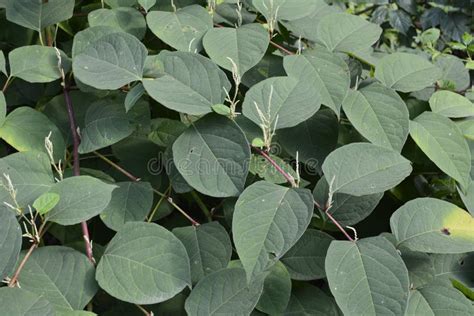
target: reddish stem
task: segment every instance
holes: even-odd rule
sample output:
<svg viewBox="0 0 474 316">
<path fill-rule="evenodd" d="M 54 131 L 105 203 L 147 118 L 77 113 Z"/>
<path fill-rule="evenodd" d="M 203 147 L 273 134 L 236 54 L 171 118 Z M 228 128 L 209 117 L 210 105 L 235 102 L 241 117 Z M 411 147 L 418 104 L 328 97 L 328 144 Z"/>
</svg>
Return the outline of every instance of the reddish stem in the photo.
<svg viewBox="0 0 474 316">
<path fill-rule="evenodd" d="M 353 242 L 355 241 L 347 232 L 342 226 L 329 212 L 329 208 L 327 207 L 326 206 L 323 210 L 318 202 L 314 201 L 315 206 L 320 210 L 324 212 L 326 215 L 333 223 L 345 236 L 348 240 Z"/>
<path fill-rule="evenodd" d="M 294 55 L 295 53 L 274 42 L 272 41 L 270 41 L 270 44 L 275 47 L 279 49 L 289 55 Z"/>
<path fill-rule="evenodd" d="M 265 151 L 260 149 L 260 148 L 252 146 L 252 148 L 256 151 L 268 161 L 280 174 L 284 176 L 286 180 L 290 183 L 292 187 L 297 187 L 297 185 L 294 178 L 280 167 Z"/>
<path fill-rule="evenodd" d="M 68 87 L 64 81 L 64 87 L 63 89 L 65 101 L 66 102 L 69 121 L 70 130 L 72 135 L 73 141 L 73 176 L 80 176 L 80 165 L 79 154 L 78 150 L 80 143 L 80 138 L 77 129 L 77 125 L 73 106 Z M 92 246 L 88 229 L 87 222 L 83 221 L 81 225 L 83 236 L 85 242 L 86 254 L 91 263 L 95 264 L 95 260 L 93 256 Z"/>
<path fill-rule="evenodd" d="M 15 287 L 15 286 L 18 282 L 18 280 L 19 276 L 27 261 L 33 252 L 38 246 L 38 242 L 34 242 L 30 247 L 28 251 L 20 263 L 15 273 L 11 279 L 8 284 L 8 287 Z"/>
</svg>

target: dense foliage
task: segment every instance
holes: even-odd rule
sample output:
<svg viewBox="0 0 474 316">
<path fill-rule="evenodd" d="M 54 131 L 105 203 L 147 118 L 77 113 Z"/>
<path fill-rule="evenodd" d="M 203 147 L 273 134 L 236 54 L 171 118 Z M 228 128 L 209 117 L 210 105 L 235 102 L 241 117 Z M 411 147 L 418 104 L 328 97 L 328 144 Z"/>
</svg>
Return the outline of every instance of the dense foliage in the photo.
<svg viewBox="0 0 474 316">
<path fill-rule="evenodd" d="M 467 0 L 382 0 L 349 2 L 338 0 L 135 0 L 0 0 L 0 222 L 0 315 L 10 315 L 434 315 L 474 315 L 474 96 L 469 69 L 474 69 L 471 3 Z"/>
</svg>

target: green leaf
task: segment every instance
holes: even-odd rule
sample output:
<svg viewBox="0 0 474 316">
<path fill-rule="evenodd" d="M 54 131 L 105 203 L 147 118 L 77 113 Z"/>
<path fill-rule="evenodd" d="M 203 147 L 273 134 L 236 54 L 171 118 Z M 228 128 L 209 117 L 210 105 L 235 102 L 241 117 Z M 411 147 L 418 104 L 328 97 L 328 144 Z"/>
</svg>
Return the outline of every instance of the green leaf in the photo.
<svg viewBox="0 0 474 316">
<path fill-rule="evenodd" d="M 145 90 L 142 83 L 139 83 L 132 88 L 131 88 L 129 92 L 127 93 L 124 104 L 126 112 L 128 113 L 137 103 L 144 94 Z"/>
<path fill-rule="evenodd" d="M 430 106 L 433 112 L 440 114 L 447 117 L 458 118 L 463 117 L 474 116 L 474 105 L 471 101 L 459 94 L 449 91 L 445 90 L 441 90 L 434 93 L 429 100 Z"/>
<path fill-rule="evenodd" d="M 292 284 L 291 283 L 290 275 L 285 266 L 281 262 L 277 262 L 270 270 L 268 275 L 266 277 L 264 283 L 263 291 L 257 304 L 256 309 L 267 314 L 272 315 L 280 314 L 284 312 L 288 304 L 290 297 Z"/>
<path fill-rule="evenodd" d="M 303 81 L 310 82 L 318 91 L 321 96 L 321 103 L 330 108 L 339 116 L 342 102 L 344 98 L 349 90 L 350 83 L 349 68 L 342 58 L 335 54 L 330 52 L 323 48 L 309 51 L 301 55 L 293 55 L 285 56 L 284 61 L 284 66 L 287 74 L 291 77 L 297 78 Z"/>
<path fill-rule="evenodd" d="M 212 112 L 212 105 L 224 102 L 226 94 L 225 91 L 230 91 L 231 86 L 224 72 L 217 67 L 214 63 L 207 58 L 193 53 L 162 51 L 158 56 L 159 66 L 157 78 L 150 80 L 147 79 L 143 80 L 143 84 L 148 94 L 154 99 L 168 108 L 177 111 L 194 115 L 200 115 Z"/>
<path fill-rule="evenodd" d="M 370 237 L 355 242 L 343 241 L 332 241 L 327 254 L 325 266 L 330 289 L 344 315 L 379 315 L 384 314 L 403 315 L 407 303 L 409 292 L 409 284 L 408 271 L 394 246 L 386 239 L 382 237 Z"/>
<path fill-rule="evenodd" d="M 224 69 L 232 71 L 236 66 L 236 74 L 241 78 L 247 71 L 258 63 L 264 55 L 268 47 L 270 38 L 266 30 L 259 24 L 253 23 L 244 25 L 238 28 L 213 28 L 206 33 L 203 39 L 203 45 L 207 53 L 212 60 Z"/>
<path fill-rule="evenodd" d="M 278 141 L 283 147 L 292 157 L 296 158 L 297 152 L 299 161 L 305 163 L 308 171 L 319 171 L 323 162 L 327 155 L 335 149 L 337 145 L 339 130 L 339 126 L 337 118 L 331 110 L 327 109 L 321 109 L 315 115 L 301 123 L 291 128 L 284 129 L 277 131 Z"/>
<path fill-rule="evenodd" d="M 124 33 L 112 33 L 101 37 L 89 45 L 86 49 L 76 56 L 73 62 L 73 70 L 75 75 L 80 81 L 97 89 L 117 89 L 129 83 L 142 79 L 143 70 L 147 51 L 146 47 L 134 36 Z"/>
<path fill-rule="evenodd" d="M 148 182 L 121 182 L 116 184 L 118 187 L 112 193 L 110 202 L 100 215 L 101 219 L 108 228 L 118 231 L 128 222 L 139 221 L 143 221 L 150 211 L 153 205 L 153 189 Z"/>
<path fill-rule="evenodd" d="M 251 87 L 246 94 L 242 109 L 242 114 L 258 125 L 263 123 L 276 129 L 292 127 L 306 120 L 318 111 L 320 107 L 320 95 L 311 82 L 305 81 L 301 81 L 292 77 L 274 77 L 262 81 Z M 262 117 L 266 121 L 262 123 Z"/>
<path fill-rule="evenodd" d="M 0 72 L 4 74 L 5 76 L 9 76 L 8 75 L 6 68 L 6 64 L 5 57 L 3 51 L 0 50 Z"/>
<path fill-rule="evenodd" d="M 3 126 L 0 127 L 0 137 L 17 150 L 21 152 L 35 151 L 46 152 L 45 145 L 45 138 L 51 133 L 50 139 L 53 145 L 53 157 L 55 161 L 64 160 L 65 148 L 64 138 L 59 130 L 49 119 L 46 115 L 30 107 L 19 107 L 13 111 L 7 116 Z"/>
<path fill-rule="evenodd" d="M 333 298 L 329 296 L 320 289 L 307 283 L 302 283 L 292 287 L 291 297 L 285 312 L 281 314 L 286 316 L 295 315 L 310 315 L 339 316 L 341 314 Z"/>
<path fill-rule="evenodd" d="M 342 225 L 344 226 L 357 224 L 369 216 L 379 203 L 383 196 L 383 192 L 371 194 L 369 195 L 355 196 L 348 194 L 335 192 L 332 196 L 332 205 L 328 212 Z M 329 194 L 329 185 L 326 178 L 322 177 L 318 182 L 313 191 L 314 200 L 317 201 L 319 205 L 327 205 Z M 323 219 L 327 222 L 330 221 L 324 213 L 324 212 L 320 212 Z"/>
<path fill-rule="evenodd" d="M 344 193 L 356 196 L 360 196 L 383 192 L 396 186 L 411 173 L 412 169 L 410 162 L 395 151 L 375 145 L 367 143 L 354 143 L 340 147 L 329 154 L 323 164 L 322 168 L 325 176 L 329 183 L 333 182 L 332 187 L 332 192 Z"/>
<path fill-rule="evenodd" d="M 39 214 L 43 215 L 47 213 L 55 207 L 58 203 L 60 199 L 59 195 L 55 193 L 46 192 L 38 197 L 33 203 L 33 207 Z"/>
<path fill-rule="evenodd" d="M 419 198 L 408 202 L 398 209 L 392 216 L 390 220 L 390 224 L 392 231 L 398 242 L 398 246 L 403 246 L 415 251 L 434 253 L 460 253 L 474 251 L 474 218 L 464 210 L 451 203 L 432 198 Z"/>
<path fill-rule="evenodd" d="M 19 279 L 22 289 L 28 290 L 45 298 L 59 311 L 64 310 L 82 310 L 92 298 L 98 290 L 98 286 L 94 278 L 95 272 L 94 267 L 85 255 L 77 251 L 67 247 L 59 246 L 45 246 L 35 250 L 27 261 L 20 275 Z"/>
<path fill-rule="evenodd" d="M 435 273 L 434 264 L 432 258 L 428 254 L 420 252 L 411 251 L 405 248 L 402 251 L 402 258 L 408 270 L 411 287 L 416 289 L 432 281 L 435 277 Z M 396 239 L 395 242 L 396 245 Z"/>
<path fill-rule="evenodd" d="M 2 312 L 9 316 L 31 316 L 35 315 L 50 316 L 56 315 L 52 305 L 44 298 L 31 292 L 21 288 L 16 288 L 2 287 L 0 290 L 0 306 L 2 306 Z"/>
<path fill-rule="evenodd" d="M 166 118 L 154 118 L 151 123 L 151 131 L 148 135 L 148 138 L 156 144 L 162 147 L 167 147 L 171 146 L 178 137 L 186 130 L 187 126 L 180 121 L 170 119 Z"/>
<path fill-rule="evenodd" d="M 98 9 L 93 11 L 88 14 L 88 20 L 90 27 L 101 26 L 109 26 L 121 31 L 131 34 L 141 40 L 144 36 L 146 31 L 146 21 L 142 14 L 137 9 L 126 7 L 117 7 L 119 8 L 107 9 Z"/>
<path fill-rule="evenodd" d="M 281 258 L 281 262 L 285 265 L 292 279 L 297 280 L 312 280 L 324 278 L 326 275 L 324 266 L 326 254 L 330 244 L 334 239 L 333 237 L 323 232 L 313 229 L 308 229 L 291 249 Z"/>
<path fill-rule="evenodd" d="M 220 197 L 238 196 L 243 191 L 248 171 L 250 156 L 250 148 L 245 136 L 240 128 L 231 120 L 223 116 L 215 114 L 209 114 L 191 125 L 173 144 L 173 160 L 180 173 L 189 184 L 198 191 L 209 196 Z"/>
<path fill-rule="evenodd" d="M 315 8 L 312 10 L 308 10 L 303 17 L 289 21 L 280 21 L 283 25 L 297 37 L 301 36 L 303 38 L 316 42 L 318 39 L 317 34 L 317 30 L 320 22 L 323 17 L 330 14 L 339 12 L 336 6 L 329 5 L 323 0 L 313 0 L 312 2 L 316 4 Z"/>
<path fill-rule="evenodd" d="M 379 38 L 383 30 L 378 25 L 368 22 L 359 16 L 343 13 L 335 13 L 324 16 L 318 25 L 316 35 L 318 40 L 331 51 L 350 52 L 352 53 L 366 49 L 373 45 Z"/>
<path fill-rule="evenodd" d="M 423 152 L 444 172 L 456 180 L 466 189 L 470 181 L 471 159 L 471 154 L 466 140 L 459 129 L 454 122 L 442 115 L 430 112 L 425 112 L 410 122 L 410 135 Z"/>
<path fill-rule="evenodd" d="M 231 111 L 229 107 L 223 104 L 216 104 L 212 106 L 212 110 L 216 113 L 222 115 L 227 116 L 231 115 Z"/>
<path fill-rule="evenodd" d="M 172 233 L 157 224 L 149 223 L 129 222 L 123 226 L 109 243 L 97 267 L 96 278 L 101 288 L 114 297 L 127 302 L 139 304 L 152 304 L 161 302 L 169 299 L 183 290 L 191 281 L 189 258 L 183 245 Z"/>
<path fill-rule="evenodd" d="M 411 291 L 409 301 L 405 315 L 407 316 L 430 315 L 444 315 L 448 312 L 453 315 L 472 315 L 474 312 L 474 308 L 471 302 L 458 291 L 453 288 L 435 283 L 433 283 L 412 292 Z"/>
<path fill-rule="evenodd" d="M 176 11 L 177 12 L 153 11 L 147 15 L 147 20 L 148 26 L 153 33 L 164 42 L 177 50 L 196 53 L 202 50 L 202 39 L 208 30 L 213 29 L 213 24 L 212 17 L 206 9 L 199 5 L 190 5 Z"/>
<path fill-rule="evenodd" d="M 409 113 L 406 105 L 401 98 L 395 91 L 380 84 L 374 83 L 359 90 L 350 92 L 345 99 L 343 103 L 343 108 L 346 115 L 350 121 L 360 134 L 374 144 L 400 152 L 408 136 L 409 130 Z"/>
<path fill-rule="evenodd" d="M 25 208 L 33 203 L 36 198 L 49 190 L 54 183 L 54 180 L 49 159 L 45 153 L 37 152 L 22 152 L 12 154 L 0 159 L 0 170 L 2 170 L 0 190 L 0 201 L 6 202 L 12 205 L 16 205 L 11 197 L 7 189 L 8 185 L 5 175 L 9 176 L 16 192 L 16 200 L 21 208 Z"/>
<path fill-rule="evenodd" d="M 258 11 L 264 15 L 267 21 L 272 19 L 285 20 L 289 21 L 301 18 L 305 16 L 316 8 L 317 4 L 312 0 L 252 0 L 252 4 Z"/>
<path fill-rule="evenodd" d="M 193 285 L 207 275 L 215 271 L 225 268 L 230 261 L 232 253 L 232 245 L 228 234 L 224 228 L 217 222 L 211 222 L 196 227 L 194 226 L 175 228 L 172 232 L 183 244 L 187 251 L 191 265 L 191 277 Z"/>
<path fill-rule="evenodd" d="M 240 195 L 235 207 L 232 227 L 234 243 L 240 259 L 247 274 L 248 281 L 253 279 L 276 263 L 301 237 L 308 226 L 313 212 L 313 199 L 309 190 L 289 188 L 273 184 L 264 181 L 260 181 L 251 185 Z M 256 208 L 260 211 L 255 212 Z"/>
<path fill-rule="evenodd" d="M 397 52 L 398 53 L 389 54 L 381 59 L 376 66 L 375 74 L 375 78 L 382 82 L 386 86 L 395 90 L 403 92 L 408 92 L 417 91 L 432 85 L 442 76 L 441 70 L 424 58 L 414 54 L 412 54 Z"/>
<path fill-rule="evenodd" d="M 7 107 L 5 98 L 3 92 L 0 92 L 0 128 L 1 128 L 5 121 L 6 116 L 7 112 Z"/>
<path fill-rule="evenodd" d="M 263 289 L 263 278 L 260 278 L 249 284 L 247 282 L 244 269 L 238 268 L 226 268 L 213 273 L 207 276 L 196 285 L 186 300 L 185 305 L 185 310 L 189 316 L 202 315 L 231 315 L 229 314 L 249 315 L 256 305 Z"/>
<path fill-rule="evenodd" d="M 47 213 L 47 220 L 63 225 L 73 225 L 89 219 L 101 213 L 106 207 L 110 201 L 112 192 L 117 187 L 114 185 L 107 184 L 95 178 L 88 176 L 78 176 L 67 178 L 57 183 L 48 192 L 57 194 L 61 197 L 59 202 L 51 211 Z"/>
<path fill-rule="evenodd" d="M 134 130 L 126 113 L 122 103 L 118 100 L 108 98 L 99 100 L 91 104 L 85 115 L 85 123 L 84 127 L 81 131 L 81 143 L 79 147 L 79 153 L 88 153 L 114 144 L 132 134 L 133 130 Z"/>
<path fill-rule="evenodd" d="M 50 0 L 46 2 L 43 1 L 19 0 L 7 1 L 6 14 L 7 19 L 12 22 L 22 26 L 39 32 L 46 27 L 69 19 L 73 16 L 73 12 L 75 1 L 73 0 Z"/>
<path fill-rule="evenodd" d="M 0 208 L 0 279 L 3 279 L 11 274 L 16 266 L 22 244 L 22 231 L 14 213 Z"/>
<path fill-rule="evenodd" d="M 58 67 L 58 58 L 56 48 L 36 45 L 18 47 L 11 51 L 8 56 L 10 67 L 10 77 L 17 77 L 31 83 L 44 83 L 53 81 L 62 77 Z M 70 60 L 64 52 L 58 50 L 61 56 L 61 64 L 66 74 L 69 71 L 71 66 Z"/>
<path fill-rule="evenodd" d="M 140 6 L 142 6 L 145 11 L 149 11 L 156 3 L 156 0 L 138 0 L 138 4 L 139 2 Z"/>
<path fill-rule="evenodd" d="M 458 190 L 459 195 L 467 209 L 473 216 L 474 214 L 474 183 L 472 180 L 469 186 L 466 191 L 467 192 L 462 192 L 462 191 L 459 187 Z M 472 173 L 472 168 L 471 171 Z"/>
<path fill-rule="evenodd" d="M 118 33 L 122 31 L 110 26 L 96 26 L 94 27 L 89 27 L 75 34 L 73 41 L 72 52 L 71 52 L 73 59 L 78 55 L 85 51 L 91 44 L 98 40 L 102 37 L 109 34 Z"/>
<path fill-rule="evenodd" d="M 474 253 L 470 253 L 454 254 L 431 254 L 430 256 L 433 262 L 434 270 L 434 278 L 440 281 L 451 280 L 455 279 L 460 281 L 464 283 L 471 288 L 474 288 L 474 281 L 472 277 L 474 274 Z"/>
<path fill-rule="evenodd" d="M 257 154 L 253 154 L 251 158 L 249 169 L 250 173 L 257 175 L 268 182 L 278 184 L 284 184 L 288 181 L 266 158 L 262 156 Z M 297 175 L 290 164 L 289 164 L 284 160 L 276 156 L 269 154 L 270 158 L 282 169 L 296 179 Z"/>
</svg>

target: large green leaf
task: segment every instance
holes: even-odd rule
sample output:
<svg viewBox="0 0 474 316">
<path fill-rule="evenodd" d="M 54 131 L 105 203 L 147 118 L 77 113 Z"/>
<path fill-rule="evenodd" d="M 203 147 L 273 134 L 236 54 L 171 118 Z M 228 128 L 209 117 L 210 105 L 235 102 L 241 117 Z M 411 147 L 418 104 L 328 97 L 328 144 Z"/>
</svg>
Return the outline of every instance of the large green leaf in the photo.
<svg viewBox="0 0 474 316">
<path fill-rule="evenodd" d="M 302 81 L 310 82 L 318 90 L 321 97 L 321 103 L 330 108 L 339 116 L 342 102 L 349 90 L 350 80 L 350 72 L 348 66 L 341 57 L 323 48 L 309 51 L 301 55 L 289 55 L 284 58 L 284 66 L 287 74 L 291 77 L 299 78 Z"/>
<path fill-rule="evenodd" d="M 449 91 L 445 90 L 441 90 L 434 93 L 429 100 L 430 106 L 433 112 L 440 114 L 447 117 L 458 118 L 463 117 L 474 116 L 474 104 L 468 99 L 459 94 Z"/>
<path fill-rule="evenodd" d="M 409 301 L 405 315 L 407 316 L 430 315 L 437 316 L 448 315 L 464 315 L 466 316 L 474 314 L 474 308 L 471 302 L 458 291 L 456 289 L 443 285 L 435 283 L 432 283 L 410 293 Z"/>
<path fill-rule="evenodd" d="M 111 33 L 103 36 L 90 44 L 86 49 L 76 56 L 73 62 L 73 70 L 75 75 L 80 81 L 97 89 L 117 89 L 129 83 L 142 79 L 143 69 L 147 52 L 146 47 L 135 37 L 129 34 L 123 33 Z"/>
<path fill-rule="evenodd" d="M 56 314 L 51 303 L 41 296 L 21 288 L 16 288 L 2 287 L 0 290 L 0 306 L 2 306 L 2 313 L 9 316 L 34 316 L 38 315 L 47 316 L 54 316 Z"/>
<path fill-rule="evenodd" d="M 156 118 L 152 120 L 150 129 L 151 129 L 150 133 L 148 134 L 148 138 L 152 141 L 159 146 L 164 147 L 170 147 L 179 136 L 186 130 L 187 126 L 183 122 L 166 118 Z"/>
<path fill-rule="evenodd" d="M 392 216 L 390 222 L 391 229 L 397 240 L 399 246 L 403 246 L 415 251 L 434 253 L 461 253 L 474 251 L 474 219 L 469 213 L 453 204 L 445 201 L 431 198 L 419 198 L 408 202 L 398 209 Z"/>
<path fill-rule="evenodd" d="M 458 126 L 448 118 L 442 116 L 442 115 L 430 112 L 425 112 L 410 122 L 410 135 L 416 143 L 429 158 L 444 172 L 456 180 L 465 188 L 469 185 L 471 166 L 471 155 L 467 141 L 463 136 Z"/>
<path fill-rule="evenodd" d="M 385 237 L 370 237 L 355 242 L 343 241 L 333 241 L 329 248 L 326 259 L 326 271 L 330 289 L 344 315 L 403 315 L 406 307 L 409 293 L 409 281 L 407 268 L 394 246 Z"/>
<path fill-rule="evenodd" d="M 329 153 L 333 151 L 337 145 L 339 130 L 339 124 L 336 115 L 330 109 L 321 109 L 315 115 L 301 123 L 293 127 L 280 130 L 277 133 L 279 142 L 283 147 L 292 157 L 296 158 L 297 152 L 299 161 L 305 163 L 309 171 L 315 172 L 320 170 L 322 163 Z"/>
<path fill-rule="evenodd" d="M 313 212 L 313 199 L 309 190 L 289 188 L 269 183 L 264 181 L 260 181 L 246 188 L 237 201 L 233 217 L 232 227 L 234 243 L 249 280 L 253 279 L 276 263 L 300 238 L 308 226 Z"/>
<path fill-rule="evenodd" d="M 21 208 L 25 208 L 33 203 L 36 198 L 49 190 L 54 183 L 54 180 L 49 159 L 45 153 L 37 152 L 22 152 L 12 154 L 0 159 L 0 169 L 2 172 L 2 176 L 0 188 L 0 201 L 6 202 L 12 205 L 16 205 L 7 190 L 8 185 L 4 175 L 9 176 L 16 192 L 16 200 Z"/>
<path fill-rule="evenodd" d="M 27 261 L 19 277 L 19 282 L 22 288 L 28 290 L 45 298 L 59 311 L 64 310 L 82 310 L 92 298 L 98 290 L 98 286 L 94 278 L 95 272 L 94 267 L 85 255 L 77 251 L 67 247 L 59 246 L 47 246 L 36 249 Z"/>
<path fill-rule="evenodd" d="M 139 304 L 153 304 L 168 300 L 180 292 L 187 286 L 191 284 L 190 266 L 189 259 L 184 246 L 172 233 L 157 224 L 149 223 L 129 222 L 124 225 L 109 243 L 97 267 L 96 278 L 101 288 L 111 295 L 123 301 Z"/>
<path fill-rule="evenodd" d="M 259 12 L 263 14 L 268 21 L 272 19 L 277 20 L 285 20 L 289 21 L 304 17 L 305 16 L 316 8 L 317 4 L 312 0 L 252 0 L 252 4 Z"/>
<path fill-rule="evenodd" d="M 402 258 L 408 270 L 411 286 L 412 290 L 420 287 L 432 281 L 435 275 L 435 271 L 433 261 L 429 254 L 424 253 L 420 252 L 411 251 L 403 247 L 402 252 Z"/>
<path fill-rule="evenodd" d="M 238 28 L 213 28 L 207 32 L 203 39 L 203 45 L 210 58 L 221 67 L 228 70 L 232 70 L 235 64 L 237 68 L 237 75 L 241 77 L 246 72 L 260 61 L 264 55 L 268 47 L 270 38 L 267 31 L 259 24 L 254 23 L 244 25 Z"/>
<path fill-rule="evenodd" d="M 332 205 L 328 212 L 342 225 L 353 225 L 359 223 L 372 213 L 372 212 L 379 203 L 383 196 L 383 192 L 371 194 L 369 195 L 355 196 L 348 194 L 335 192 L 332 196 Z M 313 191 L 314 199 L 322 206 L 327 205 L 329 194 L 329 185 L 325 177 L 322 177 L 316 185 Z M 324 213 L 325 212 L 320 212 L 322 218 L 326 221 L 330 221 Z"/>
<path fill-rule="evenodd" d="M 46 115 L 30 107 L 19 107 L 10 113 L 7 117 L 4 123 L 0 128 L 0 137 L 17 150 L 21 152 L 38 151 L 46 152 L 45 145 L 45 138 L 51 133 L 50 139 L 53 145 L 54 154 L 53 158 L 57 161 L 61 159 L 64 160 L 65 149 L 65 145 L 63 137 L 56 125 L 52 123 Z"/>
<path fill-rule="evenodd" d="M 92 11 L 88 15 L 88 22 L 91 27 L 98 26 L 109 26 L 121 31 L 126 32 L 133 35 L 139 39 L 143 39 L 146 31 L 146 21 L 141 12 L 133 8 L 121 7 L 110 9 L 104 9 L 104 8 Z"/>
<path fill-rule="evenodd" d="M 324 16 L 318 25 L 316 36 L 319 42 L 323 43 L 330 51 L 350 52 L 353 53 L 367 48 L 373 45 L 379 38 L 383 30 L 377 25 L 369 22 L 358 16 L 345 13 L 335 13 Z"/>
<path fill-rule="evenodd" d="M 230 238 L 226 230 L 217 222 L 211 222 L 196 227 L 194 226 L 182 227 L 173 229 L 173 234 L 181 240 L 187 251 L 191 265 L 191 278 L 193 283 L 196 283 L 208 274 L 226 267 L 230 261 L 232 253 L 232 246 Z"/>
<path fill-rule="evenodd" d="M 251 283 L 247 283 L 244 269 L 239 268 L 226 268 L 213 273 L 207 276 L 196 285 L 186 300 L 185 309 L 189 316 L 204 315 L 249 315 L 256 305 L 263 289 L 263 278 L 260 278 Z"/>
<path fill-rule="evenodd" d="M 409 113 L 407 107 L 401 98 L 395 91 L 380 84 L 374 83 L 359 90 L 350 92 L 345 99 L 343 103 L 343 109 L 346 115 L 358 132 L 367 139 L 374 144 L 401 152 L 409 132 Z"/>
<path fill-rule="evenodd" d="M 333 192 L 344 193 L 357 196 L 360 196 L 383 192 L 397 185 L 411 173 L 412 169 L 410 162 L 395 151 L 379 146 L 366 143 L 353 143 L 339 148 L 329 154 L 323 164 L 322 168 L 328 182 L 333 182 L 332 188 Z"/>
<path fill-rule="evenodd" d="M 51 211 L 47 213 L 47 220 L 63 225 L 73 225 L 89 219 L 101 213 L 107 206 L 111 198 L 112 192 L 116 187 L 115 185 L 107 184 L 95 178 L 88 176 L 77 176 L 75 177 L 67 178 L 56 184 L 50 189 L 50 192 L 58 194 L 60 198 L 59 202 Z"/>
<path fill-rule="evenodd" d="M 5 277 L 9 276 L 15 267 L 21 249 L 22 241 L 22 230 L 13 212 L 7 211 L 4 209 L 0 209 L 0 279 L 4 279 Z"/>
<path fill-rule="evenodd" d="M 341 314 L 333 298 L 329 296 L 319 288 L 307 283 L 302 283 L 293 286 L 289 303 L 285 311 L 282 315 L 288 316 L 295 315 L 306 315 L 329 316 L 340 316 Z"/>
<path fill-rule="evenodd" d="M 231 120 L 223 116 L 215 114 L 209 114 L 191 125 L 173 144 L 173 160 L 180 173 L 189 184 L 198 191 L 209 196 L 221 197 L 238 196 L 243 190 L 248 172 L 250 156 L 250 148 L 245 136 L 240 128 Z"/>
<path fill-rule="evenodd" d="M 16 0 L 14 1 L 7 1 L 6 14 L 7 19 L 12 22 L 27 28 L 35 30 L 39 32 L 46 27 L 72 18 L 75 1 L 73 0 L 50 0 L 46 2 L 39 0 Z"/>
<path fill-rule="evenodd" d="M 190 5 L 176 11 L 177 12 L 153 11 L 147 15 L 147 22 L 150 29 L 154 34 L 164 42 L 174 48 L 180 51 L 193 52 L 198 52 L 202 50 L 202 39 L 206 32 L 213 27 L 212 17 L 206 9 L 199 5 Z"/>
<path fill-rule="evenodd" d="M 132 134 L 133 128 L 127 115 L 124 107 L 120 100 L 114 100 L 107 98 L 92 103 L 85 114 L 84 127 L 81 131 L 81 143 L 79 147 L 79 153 L 88 153 L 114 144 Z"/>
<path fill-rule="evenodd" d="M 231 86 L 224 72 L 217 67 L 214 63 L 207 58 L 198 54 L 182 52 L 173 52 L 163 51 L 157 57 L 159 64 L 157 71 L 156 78 L 152 80 L 144 79 L 143 84 L 148 94 L 154 99 L 170 109 L 181 112 L 196 115 L 200 115 L 212 112 L 211 106 L 215 104 L 223 103 L 226 95 L 226 90 L 229 91 Z"/>
<path fill-rule="evenodd" d="M 105 223 L 106 226 L 116 231 L 120 230 L 124 225 L 125 223 L 133 221 L 143 221 L 151 210 L 153 203 L 153 189 L 148 182 L 121 182 L 115 184 L 119 187 L 112 192 L 112 196 L 110 202 L 100 215 L 101 220 Z"/>
<path fill-rule="evenodd" d="M 75 34 L 73 41 L 72 52 L 71 52 L 73 59 L 78 55 L 88 48 L 88 46 L 102 37 L 109 34 L 121 32 L 122 31 L 110 26 L 96 26 L 94 27 L 89 27 Z"/>
<path fill-rule="evenodd" d="M 330 14 L 339 12 L 337 6 L 329 5 L 323 0 L 311 0 L 315 4 L 315 8 L 311 10 L 307 10 L 304 16 L 300 18 L 289 21 L 280 21 L 293 35 L 297 36 L 316 42 L 318 39 L 317 34 L 317 30 L 320 22 L 323 17 Z"/>
<path fill-rule="evenodd" d="M 281 262 L 277 262 L 270 270 L 264 281 L 263 291 L 257 304 L 256 309 L 270 315 L 275 315 L 280 314 L 285 311 L 289 301 L 292 287 L 290 275 L 285 266 Z"/>
<path fill-rule="evenodd" d="M 35 83 L 41 83 L 50 82 L 62 77 L 58 67 L 58 58 L 56 50 L 52 47 L 47 47 L 36 45 L 32 45 L 30 46 L 25 46 L 14 49 L 9 54 L 10 72 L 10 76 L 20 78 L 28 82 Z M 61 64 L 66 74 L 70 69 L 71 65 L 70 61 L 64 52 L 60 51 L 61 59 Z"/>
<path fill-rule="evenodd" d="M 242 109 L 243 115 L 258 125 L 262 125 L 262 116 L 267 123 L 265 124 L 278 128 L 286 128 L 295 126 L 303 122 L 316 113 L 319 109 L 321 104 L 319 92 L 314 87 L 312 82 L 304 81 L 291 77 L 274 77 L 262 81 L 250 88 L 246 94 Z"/>
<path fill-rule="evenodd" d="M 291 249 L 281 258 L 281 262 L 285 265 L 292 279 L 297 280 L 311 280 L 323 278 L 326 276 L 324 265 L 327 251 L 330 244 L 334 238 L 326 233 L 313 229 L 308 229 Z"/>
<path fill-rule="evenodd" d="M 434 83 L 440 78 L 442 74 L 440 69 L 424 58 L 414 54 L 396 52 L 398 53 L 389 54 L 384 57 L 377 63 L 375 73 L 375 78 L 381 81 L 386 86 L 395 90 L 403 92 L 408 92 L 417 91 L 432 85 Z"/>
</svg>

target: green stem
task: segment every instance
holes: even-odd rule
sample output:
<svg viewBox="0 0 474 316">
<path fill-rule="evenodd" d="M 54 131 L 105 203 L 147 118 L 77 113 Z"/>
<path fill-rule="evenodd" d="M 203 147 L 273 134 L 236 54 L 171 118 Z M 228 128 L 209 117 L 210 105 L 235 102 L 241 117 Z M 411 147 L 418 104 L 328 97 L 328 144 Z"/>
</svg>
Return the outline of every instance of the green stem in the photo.
<svg viewBox="0 0 474 316">
<path fill-rule="evenodd" d="M 192 196 L 197 203 L 201 210 L 202 210 L 208 221 L 208 222 L 212 222 L 212 215 L 210 211 L 202 200 L 196 192 L 196 191 L 192 190 L 191 193 Z"/>
<path fill-rule="evenodd" d="M 159 200 L 155 206 L 151 213 L 148 217 L 147 222 L 151 222 L 155 215 L 155 214 L 164 200 L 165 198 L 165 196 L 161 196 Z M 166 191 L 163 193 L 166 195 L 168 195 L 171 189 L 171 184 Z"/>
</svg>

